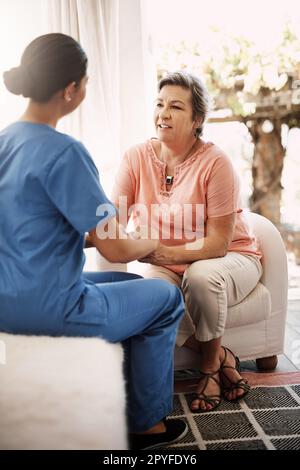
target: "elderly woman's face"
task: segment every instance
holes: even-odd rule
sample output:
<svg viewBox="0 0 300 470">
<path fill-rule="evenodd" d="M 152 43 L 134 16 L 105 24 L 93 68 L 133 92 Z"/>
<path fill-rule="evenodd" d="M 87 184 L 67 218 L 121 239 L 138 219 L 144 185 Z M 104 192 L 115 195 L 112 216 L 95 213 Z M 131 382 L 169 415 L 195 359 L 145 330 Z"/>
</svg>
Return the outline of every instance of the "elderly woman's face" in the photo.
<svg viewBox="0 0 300 470">
<path fill-rule="evenodd" d="M 194 134 L 197 124 L 192 117 L 193 116 L 191 91 L 175 85 L 165 85 L 159 93 L 156 104 L 154 116 L 154 122 L 158 138 L 161 142 L 184 142 L 194 138 Z"/>
</svg>

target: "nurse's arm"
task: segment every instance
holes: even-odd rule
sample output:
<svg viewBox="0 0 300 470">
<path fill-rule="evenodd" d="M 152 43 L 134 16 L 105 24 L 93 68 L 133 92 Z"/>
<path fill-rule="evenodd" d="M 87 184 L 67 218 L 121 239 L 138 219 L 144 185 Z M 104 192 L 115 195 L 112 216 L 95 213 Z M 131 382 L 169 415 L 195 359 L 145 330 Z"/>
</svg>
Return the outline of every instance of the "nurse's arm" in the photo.
<svg viewBox="0 0 300 470">
<path fill-rule="evenodd" d="M 95 228 L 89 232 L 90 241 L 94 245 L 101 255 L 105 257 L 109 262 L 116 263 L 120 262 L 125 263 L 130 262 L 148 255 L 158 248 L 159 240 L 137 239 L 132 238 L 118 222 L 115 216 L 114 218 L 109 219 L 107 223 Z"/>
</svg>

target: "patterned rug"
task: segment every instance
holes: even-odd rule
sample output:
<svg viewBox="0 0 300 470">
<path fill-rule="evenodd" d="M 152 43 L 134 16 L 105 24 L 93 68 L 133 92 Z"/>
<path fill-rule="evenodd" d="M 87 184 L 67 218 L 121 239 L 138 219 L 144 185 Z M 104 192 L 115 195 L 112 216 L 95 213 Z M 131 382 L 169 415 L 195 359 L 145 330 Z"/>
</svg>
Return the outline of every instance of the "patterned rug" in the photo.
<svg viewBox="0 0 300 470">
<path fill-rule="evenodd" d="M 244 399 L 237 403 L 231 403 L 224 401 L 215 411 L 200 413 L 192 413 L 189 408 L 191 400 L 191 393 L 196 384 L 195 379 L 181 381 L 176 383 L 174 399 L 174 411 L 170 418 L 180 417 L 186 420 L 190 430 L 181 442 L 168 447 L 179 450 L 300 450 L 300 372 L 290 373 L 269 373 L 265 374 L 250 372 L 242 375 L 248 378 L 252 386 L 252 390 Z"/>
</svg>

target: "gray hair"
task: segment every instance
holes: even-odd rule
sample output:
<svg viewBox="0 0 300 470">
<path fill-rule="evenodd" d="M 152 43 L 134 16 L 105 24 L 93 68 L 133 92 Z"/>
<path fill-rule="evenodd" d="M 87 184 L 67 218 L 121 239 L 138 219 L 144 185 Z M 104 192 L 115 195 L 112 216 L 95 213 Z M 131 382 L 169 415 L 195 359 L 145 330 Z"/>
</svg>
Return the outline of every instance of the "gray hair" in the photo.
<svg viewBox="0 0 300 470">
<path fill-rule="evenodd" d="M 191 91 L 192 101 L 193 119 L 201 118 L 201 125 L 195 131 L 195 137 L 200 138 L 203 132 L 204 124 L 209 112 L 210 108 L 210 99 L 206 88 L 202 81 L 196 76 L 190 73 L 179 71 L 177 72 L 168 73 L 166 76 L 162 77 L 158 83 L 158 92 L 160 92 L 163 87 L 168 85 L 172 85 L 179 86 L 183 88 Z"/>
</svg>

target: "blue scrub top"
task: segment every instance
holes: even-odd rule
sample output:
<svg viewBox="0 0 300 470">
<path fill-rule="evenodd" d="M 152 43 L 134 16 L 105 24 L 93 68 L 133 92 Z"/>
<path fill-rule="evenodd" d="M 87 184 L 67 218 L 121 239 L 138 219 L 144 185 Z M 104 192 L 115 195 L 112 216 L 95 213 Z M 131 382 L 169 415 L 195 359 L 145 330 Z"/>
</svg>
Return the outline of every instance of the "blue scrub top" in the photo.
<svg viewBox="0 0 300 470">
<path fill-rule="evenodd" d="M 85 315 L 90 323 L 105 323 L 105 318 L 101 318 L 101 305 L 96 285 L 83 279 L 82 272 L 85 259 L 83 250 L 85 233 L 116 214 L 116 209 L 106 197 L 100 184 L 98 172 L 88 152 L 80 142 L 45 125 L 19 121 L 0 132 L 0 330 L 10 332 L 20 332 L 61 334 L 63 330 L 63 323 L 69 316 L 83 318 L 79 320 L 85 322 Z M 101 215 L 97 215 L 97 207 L 106 203 L 105 210 Z"/>
</svg>

